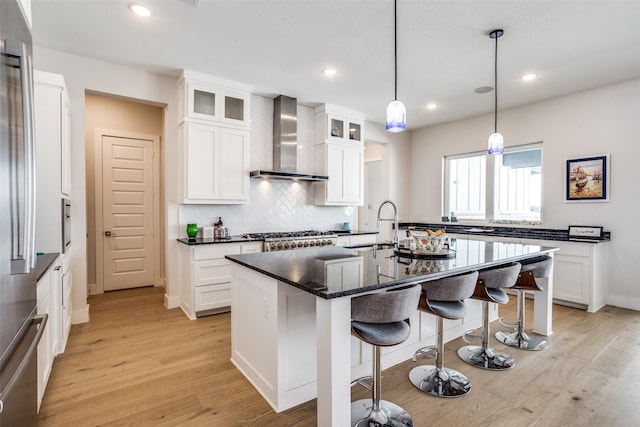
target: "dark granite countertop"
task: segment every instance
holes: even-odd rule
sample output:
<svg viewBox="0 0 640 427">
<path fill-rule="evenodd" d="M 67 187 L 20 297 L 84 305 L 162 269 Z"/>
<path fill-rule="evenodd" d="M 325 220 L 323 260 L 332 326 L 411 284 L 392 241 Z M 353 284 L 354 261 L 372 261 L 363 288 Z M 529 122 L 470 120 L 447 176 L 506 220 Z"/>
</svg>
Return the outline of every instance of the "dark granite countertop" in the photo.
<svg viewBox="0 0 640 427">
<path fill-rule="evenodd" d="M 570 239 L 567 229 L 553 229 L 530 227 L 514 227 L 506 225 L 475 225 L 461 224 L 457 222 L 439 223 L 403 222 L 398 224 L 399 230 L 406 230 L 410 228 L 423 231 L 429 229 L 433 230 L 444 229 L 447 233 L 452 234 L 478 235 L 539 240 L 558 241 L 578 241 Z M 598 241 L 590 240 L 582 240 L 582 242 L 589 243 L 609 242 L 611 238 L 611 233 L 604 230 L 602 239 Z"/>
<path fill-rule="evenodd" d="M 36 257 L 36 268 L 35 266 L 36 274 L 36 281 L 40 281 L 40 279 L 44 276 L 60 254 L 58 253 L 45 253 Z"/>
<path fill-rule="evenodd" d="M 379 232 L 377 231 L 356 230 L 355 230 L 329 230 L 339 236 L 346 235 L 362 235 L 375 234 L 379 234 Z"/>
<path fill-rule="evenodd" d="M 217 244 L 231 243 L 244 242 L 260 242 L 265 239 L 257 239 L 247 238 L 240 236 L 231 236 L 230 238 L 224 239 L 204 238 L 198 237 L 194 239 L 190 239 L 186 237 L 176 239 L 183 244 L 192 245 Z M 352 230 L 348 231 L 340 230 L 330 230 L 339 236 L 344 235 L 377 234 L 379 233 L 376 231 L 364 231 Z"/>
<path fill-rule="evenodd" d="M 244 242 L 260 242 L 264 239 L 257 239 L 245 238 L 241 236 L 232 236 L 229 238 L 218 239 L 210 238 L 202 238 L 198 237 L 194 239 L 190 239 L 186 237 L 176 239 L 180 242 L 189 245 L 196 245 L 219 244 L 231 243 Z"/>
<path fill-rule="evenodd" d="M 488 242 L 471 239 L 452 239 L 452 247 L 456 250 L 454 258 L 413 259 L 396 256 L 393 250 L 360 250 L 337 247 L 326 247 L 226 256 L 226 258 L 251 269 L 325 299 L 329 299 L 387 288 L 403 284 L 419 283 L 425 281 L 490 267 L 538 256 L 556 250 L 556 248 L 503 242 Z M 344 272 L 352 271 L 354 276 L 330 274 L 334 264 Z M 332 277 L 342 277 L 342 283 L 328 283 L 328 275 Z M 343 268 L 345 263 L 353 263 L 352 268 Z"/>
</svg>

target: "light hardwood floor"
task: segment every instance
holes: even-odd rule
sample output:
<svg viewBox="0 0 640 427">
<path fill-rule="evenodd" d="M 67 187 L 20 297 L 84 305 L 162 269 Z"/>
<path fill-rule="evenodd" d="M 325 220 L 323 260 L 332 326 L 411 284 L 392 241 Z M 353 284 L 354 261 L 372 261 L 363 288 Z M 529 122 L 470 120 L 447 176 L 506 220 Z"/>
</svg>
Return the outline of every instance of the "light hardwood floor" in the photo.
<svg viewBox="0 0 640 427">
<path fill-rule="evenodd" d="M 121 426 L 125 425 L 176 426 L 314 426 L 316 418 L 315 400 L 277 415 L 230 362 L 230 317 L 228 313 L 189 321 L 180 309 L 166 310 L 163 306 L 163 290 L 157 287 L 107 293 L 90 297 L 91 322 L 73 326 L 65 353 L 57 357 L 39 415 L 39 426 Z M 407 374 L 415 362 L 408 361 L 384 371 L 383 398 L 401 404 L 412 416 L 416 426 L 438 425 L 485 426 L 640 426 L 640 312 L 607 306 L 595 314 L 554 305 L 554 335 L 548 338 L 550 348 L 539 353 L 508 349 L 516 360 L 516 368 L 503 372 L 487 371 L 468 366 L 457 357 L 455 350 L 464 343 L 459 339 L 446 344 L 445 366 L 460 370 L 470 378 L 474 387 L 469 395 L 452 399 L 440 399 L 423 394 L 408 383 Z M 509 304 L 500 308 L 501 316 L 515 317 L 514 297 Z M 353 400 L 365 398 L 368 392 L 356 385 L 352 392 Z M 503 345 L 492 339 L 494 348 L 505 349 Z M 432 359 L 423 359 L 416 363 L 433 363 Z M 492 326 L 494 333 L 500 327 L 496 322 Z M 533 309 L 528 301 L 528 313 Z"/>
</svg>

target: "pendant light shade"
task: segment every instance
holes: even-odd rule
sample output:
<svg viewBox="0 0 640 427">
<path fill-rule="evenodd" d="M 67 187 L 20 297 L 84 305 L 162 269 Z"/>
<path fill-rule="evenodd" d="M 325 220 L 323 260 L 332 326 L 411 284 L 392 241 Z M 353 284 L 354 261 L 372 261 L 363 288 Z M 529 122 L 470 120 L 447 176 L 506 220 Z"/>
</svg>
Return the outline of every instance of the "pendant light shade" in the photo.
<svg viewBox="0 0 640 427">
<path fill-rule="evenodd" d="M 502 154 L 504 151 L 504 139 L 501 133 L 495 132 L 489 136 L 488 141 L 488 154 L 492 155 L 495 154 Z"/>
<path fill-rule="evenodd" d="M 406 128 L 406 109 L 403 103 L 397 99 L 397 0 L 394 0 L 394 100 L 388 106 L 386 112 L 386 130 L 395 133 L 404 131 Z"/>
<path fill-rule="evenodd" d="M 386 112 L 386 130 L 394 133 L 401 132 L 406 130 L 406 110 L 404 105 L 401 101 L 395 100 L 388 105 Z"/>
<path fill-rule="evenodd" d="M 501 29 L 497 29 L 490 32 L 490 38 L 495 39 L 494 75 L 494 133 L 489 136 L 488 143 L 488 154 L 492 155 L 501 154 L 504 152 L 504 139 L 497 129 L 497 107 L 498 97 L 497 74 L 497 62 L 498 44 L 498 40 L 505 32 Z"/>
</svg>

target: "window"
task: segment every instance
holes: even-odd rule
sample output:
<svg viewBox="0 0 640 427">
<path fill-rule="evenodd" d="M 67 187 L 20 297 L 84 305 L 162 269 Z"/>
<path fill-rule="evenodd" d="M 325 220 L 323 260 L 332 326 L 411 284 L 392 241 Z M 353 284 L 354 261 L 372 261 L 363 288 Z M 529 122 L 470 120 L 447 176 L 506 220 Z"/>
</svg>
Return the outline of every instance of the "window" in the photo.
<svg viewBox="0 0 640 427">
<path fill-rule="evenodd" d="M 445 157 L 444 180 L 444 216 L 453 211 L 459 219 L 482 220 L 501 222 L 541 222 L 542 156 L 542 143 L 537 143 L 506 149 L 504 155 L 490 156 L 483 152 Z"/>
<path fill-rule="evenodd" d="M 446 162 L 445 173 L 448 173 L 448 179 L 444 182 L 448 182 L 448 190 L 445 186 L 445 194 L 448 195 L 448 209 L 446 206 L 444 215 L 448 215 L 451 211 L 455 212 L 458 218 L 473 219 L 485 219 L 486 203 L 486 154 L 470 154 L 457 157 L 447 158 Z"/>
</svg>

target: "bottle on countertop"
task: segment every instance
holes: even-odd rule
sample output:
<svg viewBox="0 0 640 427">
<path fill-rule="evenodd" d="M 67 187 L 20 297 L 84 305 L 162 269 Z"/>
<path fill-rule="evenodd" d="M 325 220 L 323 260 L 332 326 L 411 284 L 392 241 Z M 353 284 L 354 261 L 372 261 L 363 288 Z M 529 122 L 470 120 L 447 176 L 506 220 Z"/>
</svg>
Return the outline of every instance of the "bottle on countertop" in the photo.
<svg viewBox="0 0 640 427">
<path fill-rule="evenodd" d="M 223 222 L 221 216 L 219 216 L 218 219 L 219 220 L 215 222 L 214 225 L 216 228 L 220 228 L 223 227 Z"/>
</svg>

